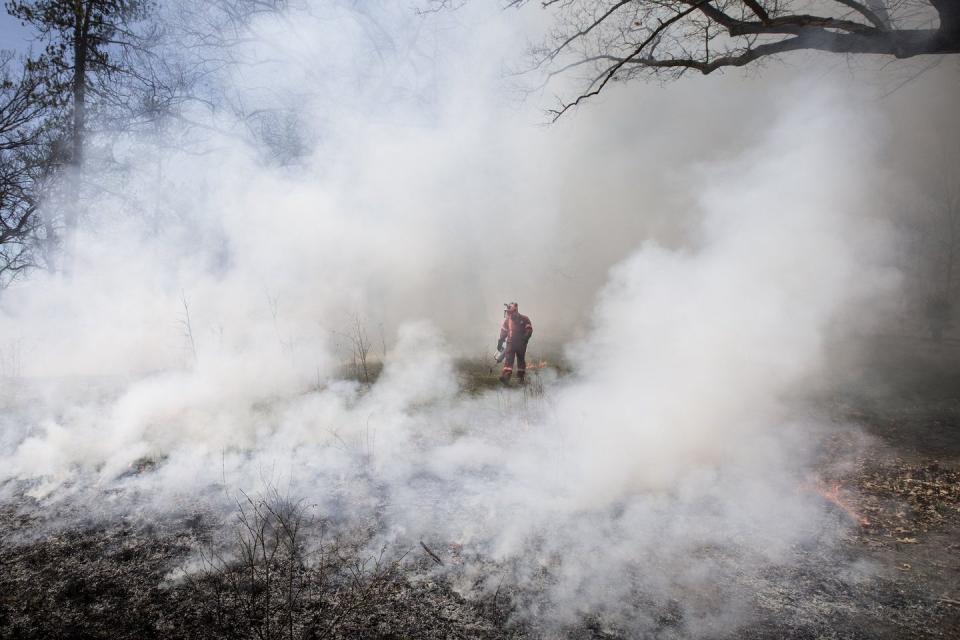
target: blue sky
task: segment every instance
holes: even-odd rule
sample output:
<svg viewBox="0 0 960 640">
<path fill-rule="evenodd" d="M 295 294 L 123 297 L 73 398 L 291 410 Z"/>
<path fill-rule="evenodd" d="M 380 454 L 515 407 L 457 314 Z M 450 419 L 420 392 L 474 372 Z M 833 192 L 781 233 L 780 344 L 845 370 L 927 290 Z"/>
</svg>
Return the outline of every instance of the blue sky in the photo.
<svg viewBox="0 0 960 640">
<path fill-rule="evenodd" d="M 26 51 L 30 46 L 32 39 L 32 32 L 26 27 L 21 26 L 20 21 L 8 15 L 4 9 L 0 8 L 0 49 L 12 49 L 20 51 Z"/>
</svg>

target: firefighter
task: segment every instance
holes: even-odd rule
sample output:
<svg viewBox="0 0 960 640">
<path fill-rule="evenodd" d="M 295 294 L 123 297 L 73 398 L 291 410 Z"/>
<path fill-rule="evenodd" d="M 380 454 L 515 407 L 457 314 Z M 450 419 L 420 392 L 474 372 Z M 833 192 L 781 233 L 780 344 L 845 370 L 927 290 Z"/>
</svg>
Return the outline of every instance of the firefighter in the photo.
<svg viewBox="0 0 960 640">
<path fill-rule="evenodd" d="M 505 305 L 504 317 L 497 346 L 498 351 L 505 349 L 503 370 L 499 379 L 502 384 L 507 385 L 513 373 L 514 359 L 517 363 L 517 379 L 520 384 L 524 383 L 526 365 L 525 354 L 528 342 L 532 336 L 533 328 L 529 318 L 519 313 L 517 302 L 512 302 Z"/>
</svg>

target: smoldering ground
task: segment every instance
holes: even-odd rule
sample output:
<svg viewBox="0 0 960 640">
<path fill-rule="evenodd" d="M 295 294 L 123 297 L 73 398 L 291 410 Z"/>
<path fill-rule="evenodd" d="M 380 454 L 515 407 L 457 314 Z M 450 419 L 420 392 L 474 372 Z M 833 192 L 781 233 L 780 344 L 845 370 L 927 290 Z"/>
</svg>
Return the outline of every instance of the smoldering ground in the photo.
<svg viewBox="0 0 960 640">
<path fill-rule="evenodd" d="M 829 364 L 828 341 L 854 333 L 897 292 L 901 276 L 891 267 L 895 236 L 881 213 L 896 183 L 881 160 L 883 116 L 823 80 L 745 86 L 763 114 L 744 136 L 713 150 L 708 126 L 673 120 L 664 102 L 625 140 L 602 119 L 619 108 L 607 104 L 547 130 L 534 128 L 532 111 L 503 97 L 499 61 L 486 59 L 493 45 L 523 42 L 495 13 L 475 8 L 430 24 L 414 39 L 406 29 L 369 32 L 370 25 L 415 24 L 395 8 L 379 7 L 361 16 L 326 4 L 321 12 L 257 20 L 255 52 L 220 82 L 245 99 L 290 102 L 312 148 L 293 163 L 279 167 L 234 134 L 241 127 L 219 112 L 205 152 L 144 153 L 151 140 L 130 139 L 125 199 L 103 198 L 90 204 L 91 229 L 79 232 L 68 274 L 37 274 L 3 292 L 0 327 L 18 351 L 16 375 L 3 379 L 3 477 L 6 496 L 30 495 L 41 509 L 73 504 L 107 519 L 123 514 L 159 520 L 189 504 L 229 515 L 233 496 L 275 485 L 340 525 L 375 521 L 371 547 L 408 548 L 423 539 L 439 549 L 456 549 L 460 562 L 436 567 L 462 589 L 496 590 L 505 580 L 530 596 L 518 596 L 514 617 L 552 630 L 594 614 L 632 633 L 658 629 L 657 612 L 669 605 L 680 621 L 668 633 L 693 637 L 720 635 L 749 622 L 749 582 L 771 567 L 790 566 L 809 544 L 831 547 L 847 525 L 811 490 L 810 453 L 832 426 L 803 402 Z M 511 390 L 464 394 L 454 359 L 490 348 L 505 299 L 517 299 L 534 320 L 537 340 L 563 342 L 571 373 L 541 372 L 542 394 Z M 371 386 L 338 375 L 358 326 L 384 346 L 384 370 Z M 837 576 L 857 581 L 861 567 L 838 566 Z M 152 461 L 143 473 L 129 474 L 131 463 Z M 306 73 L 322 57 L 329 73 Z M 306 91 L 320 76 L 325 91 Z"/>
</svg>

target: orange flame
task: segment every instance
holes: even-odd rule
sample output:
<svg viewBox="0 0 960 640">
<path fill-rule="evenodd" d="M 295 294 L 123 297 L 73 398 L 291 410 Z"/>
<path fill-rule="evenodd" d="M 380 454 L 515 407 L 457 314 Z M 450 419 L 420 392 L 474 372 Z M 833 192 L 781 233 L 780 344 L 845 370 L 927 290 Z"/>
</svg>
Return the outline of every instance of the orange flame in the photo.
<svg viewBox="0 0 960 640">
<path fill-rule="evenodd" d="M 840 508 L 855 522 L 861 526 L 866 526 L 871 523 L 866 517 L 857 512 L 855 508 L 841 495 L 841 487 L 840 483 L 835 483 L 828 488 L 823 482 L 817 482 L 815 489 L 824 499 Z"/>
</svg>

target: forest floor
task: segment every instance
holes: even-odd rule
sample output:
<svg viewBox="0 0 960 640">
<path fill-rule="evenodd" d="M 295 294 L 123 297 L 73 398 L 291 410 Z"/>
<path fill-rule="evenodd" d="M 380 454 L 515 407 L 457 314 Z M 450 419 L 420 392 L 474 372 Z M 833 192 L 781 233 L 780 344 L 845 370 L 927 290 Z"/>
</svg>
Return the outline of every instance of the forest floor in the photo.
<svg viewBox="0 0 960 640">
<path fill-rule="evenodd" d="M 77 513 L 48 513 L 22 494 L 0 506 L 0 639 L 189 638 L 622 638 L 636 635 L 595 618 L 548 632 L 511 615 L 519 587 L 472 594 L 456 588 L 435 567 L 456 553 L 456 549 L 420 547 L 370 558 L 360 550 L 373 534 L 361 526 L 329 542 L 320 560 L 308 569 L 283 560 L 284 545 L 278 544 L 270 564 L 251 568 L 258 579 L 245 583 L 242 563 L 209 554 L 202 570 L 187 579 L 171 580 L 171 571 L 205 547 L 214 533 L 212 521 L 202 510 L 186 509 L 162 522 L 95 521 Z M 914 348 L 899 344 L 882 351 L 854 377 L 837 384 L 819 400 L 822 411 L 832 416 L 839 427 L 823 444 L 816 470 L 821 482 L 817 488 L 847 532 L 839 545 L 801 550 L 800 561 L 750 576 L 751 624 L 718 638 L 960 638 L 960 357 L 929 344 L 918 359 Z M 465 362 L 460 366 L 468 393 L 496 385 L 496 372 L 484 362 Z M 658 621 L 648 637 L 684 638 L 684 623 L 669 606 L 652 618 Z M 245 533 L 257 553 L 257 528 L 273 517 L 251 502 Z M 837 566 L 870 568 L 855 578 L 838 575 Z M 278 523 L 289 526 L 292 515 L 276 504 Z M 49 528 L 48 523 L 65 519 L 76 524 Z"/>
</svg>

